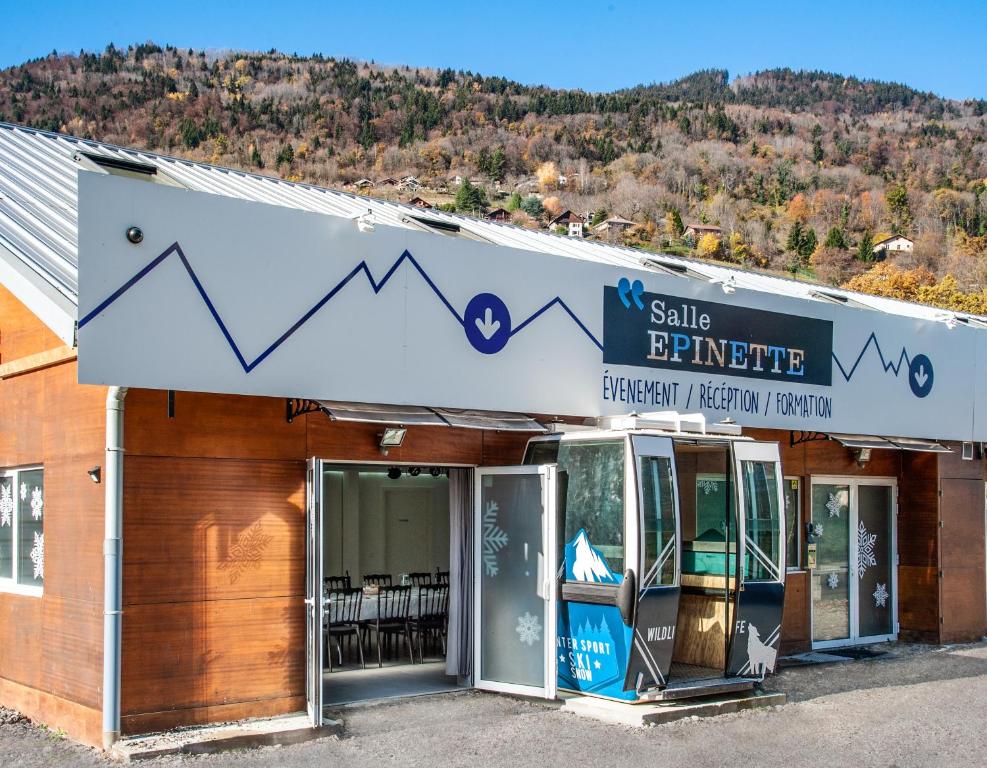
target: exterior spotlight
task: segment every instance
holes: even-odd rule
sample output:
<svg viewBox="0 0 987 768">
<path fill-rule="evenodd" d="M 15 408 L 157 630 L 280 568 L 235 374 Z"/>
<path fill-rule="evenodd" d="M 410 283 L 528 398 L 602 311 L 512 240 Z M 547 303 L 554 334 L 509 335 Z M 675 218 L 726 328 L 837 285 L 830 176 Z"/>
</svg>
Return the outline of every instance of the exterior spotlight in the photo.
<svg viewBox="0 0 987 768">
<path fill-rule="evenodd" d="M 731 275 L 721 282 L 721 287 L 724 293 L 729 295 L 735 293 L 737 286 L 735 276 Z"/>
<path fill-rule="evenodd" d="M 429 474 L 433 477 L 439 477 L 442 472 L 440 468 L 436 467 L 432 467 L 431 469 L 430 467 Z"/>
<path fill-rule="evenodd" d="M 380 436 L 379 447 L 382 455 L 387 455 L 390 448 L 395 447 L 401 447 L 406 434 L 407 429 L 400 427 L 387 427 Z"/>
<path fill-rule="evenodd" d="M 373 211 L 369 208 L 366 212 L 357 216 L 353 217 L 356 221 L 358 229 L 362 232 L 366 233 L 373 232 L 375 228 L 375 221 Z"/>
<path fill-rule="evenodd" d="M 88 476 L 95 484 L 99 484 L 101 481 L 101 467 L 97 465 L 91 468 L 87 472 Z"/>
<path fill-rule="evenodd" d="M 855 457 L 858 465 L 863 466 L 871 459 L 871 448 L 859 448 L 854 451 Z"/>
<path fill-rule="evenodd" d="M 391 467 L 388 471 L 387 476 L 392 480 L 396 480 L 400 478 L 402 473 L 401 469 L 398 467 Z"/>
<path fill-rule="evenodd" d="M 944 312 L 936 315 L 936 319 L 944 323 L 948 329 L 952 330 L 957 327 L 958 322 L 957 317 L 955 314 L 948 312 Z"/>
<path fill-rule="evenodd" d="M 418 477 L 421 473 L 421 467 L 412 467 L 408 469 L 408 474 L 412 477 Z"/>
</svg>

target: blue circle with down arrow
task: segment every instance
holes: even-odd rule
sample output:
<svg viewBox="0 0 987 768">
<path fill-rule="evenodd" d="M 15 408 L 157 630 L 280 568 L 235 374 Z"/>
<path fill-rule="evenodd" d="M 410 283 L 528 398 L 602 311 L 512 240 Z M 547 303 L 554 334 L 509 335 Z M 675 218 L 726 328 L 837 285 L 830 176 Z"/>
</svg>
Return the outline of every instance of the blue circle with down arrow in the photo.
<svg viewBox="0 0 987 768">
<path fill-rule="evenodd" d="M 909 367 L 909 381 L 910 387 L 914 395 L 919 398 L 924 398 L 930 393 L 933 385 L 934 375 L 933 367 L 928 357 L 923 354 L 919 354 L 912 358 Z"/>
<path fill-rule="evenodd" d="M 467 338 L 476 350 L 484 354 L 495 354 L 505 346 L 511 334 L 511 318 L 505 303 L 496 295 L 489 293 L 480 293 L 471 299 L 466 308 L 464 315 L 464 325 Z"/>
</svg>

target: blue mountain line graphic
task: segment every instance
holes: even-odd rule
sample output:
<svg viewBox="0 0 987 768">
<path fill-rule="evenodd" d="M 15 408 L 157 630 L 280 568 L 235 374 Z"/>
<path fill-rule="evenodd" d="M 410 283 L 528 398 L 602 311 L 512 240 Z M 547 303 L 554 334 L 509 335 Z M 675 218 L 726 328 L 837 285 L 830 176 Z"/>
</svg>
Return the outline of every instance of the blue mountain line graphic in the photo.
<svg viewBox="0 0 987 768">
<path fill-rule="evenodd" d="M 379 294 L 404 261 L 408 261 L 438 298 L 460 326 L 466 327 L 463 315 L 455 309 L 430 277 L 409 251 L 405 250 L 388 270 L 380 281 L 376 281 L 365 260 L 356 266 L 253 361 L 246 360 L 177 240 L 79 320 L 78 327 L 82 329 L 173 254 L 177 255 L 202 299 L 245 373 L 249 373 L 286 341 L 361 272 L 365 275 L 375 295 Z M 587 337 L 602 351 L 604 347 L 561 297 L 556 296 L 511 330 L 510 337 L 516 335 L 555 305 L 565 311 Z"/>
<path fill-rule="evenodd" d="M 835 363 L 846 381 L 850 381 L 872 343 L 877 353 L 885 373 L 892 370 L 897 377 L 903 364 L 907 367 L 911 364 L 907 351 L 903 346 L 898 360 L 889 360 L 885 358 L 875 333 L 872 332 L 848 372 L 834 352 L 832 356 Z"/>
</svg>

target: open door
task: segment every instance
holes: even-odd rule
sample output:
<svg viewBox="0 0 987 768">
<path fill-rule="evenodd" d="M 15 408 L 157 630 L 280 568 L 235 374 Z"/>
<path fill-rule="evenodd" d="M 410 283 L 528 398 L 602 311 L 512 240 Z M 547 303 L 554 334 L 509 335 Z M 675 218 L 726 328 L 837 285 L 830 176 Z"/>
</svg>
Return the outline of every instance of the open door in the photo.
<svg viewBox="0 0 987 768">
<path fill-rule="evenodd" d="M 631 440 L 637 505 L 636 523 L 628 534 L 628 543 L 637 543 L 637 603 L 633 613 L 633 637 L 623 689 L 640 693 L 665 686 L 673 656 L 680 594 L 680 569 L 681 553 L 680 520 L 673 440 L 663 437 L 632 435 Z"/>
<path fill-rule="evenodd" d="M 479 468 L 475 472 L 475 503 L 474 684 L 477 688 L 554 699 L 556 695 L 557 656 L 556 629 L 557 536 L 556 531 L 556 469 L 554 465 Z"/>
<path fill-rule="evenodd" d="M 306 594 L 305 598 L 306 616 L 306 688 L 307 710 L 313 727 L 320 727 L 322 723 L 323 637 L 323 588 L 322 507 L 323 461 L 314 458 L 309 460 L 307 472 L 306 535 Z"/>
<path fill-rule="evenodd" d="M 737 590 L 732 634 L 726 674 L 730 676 L 762 679 L 775 668 L 780 638 L 784 595 L 786 531 L 780 457 L 777 443 L 747 442 L 736 441 L 732 444 L 738 506 L 738 531 Z"/>
</svg>

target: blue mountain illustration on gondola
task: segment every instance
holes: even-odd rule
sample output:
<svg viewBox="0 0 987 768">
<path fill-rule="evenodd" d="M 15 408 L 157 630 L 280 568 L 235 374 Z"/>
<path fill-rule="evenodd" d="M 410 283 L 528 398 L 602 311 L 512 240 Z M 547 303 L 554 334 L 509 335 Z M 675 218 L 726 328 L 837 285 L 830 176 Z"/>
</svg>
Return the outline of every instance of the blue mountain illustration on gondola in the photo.
<svg viewBox="0 0 987 768">
<path fill-rule="evenodd" d="M 567 568 L 567 578 L 576 581 L 600 583 L 614 583 L 618 582 L 602 554 L 590 543 L 588 535 L 584 529 L 580 529 L 576 536 L 566 546 L 565 556 Z"/>
</svg>

